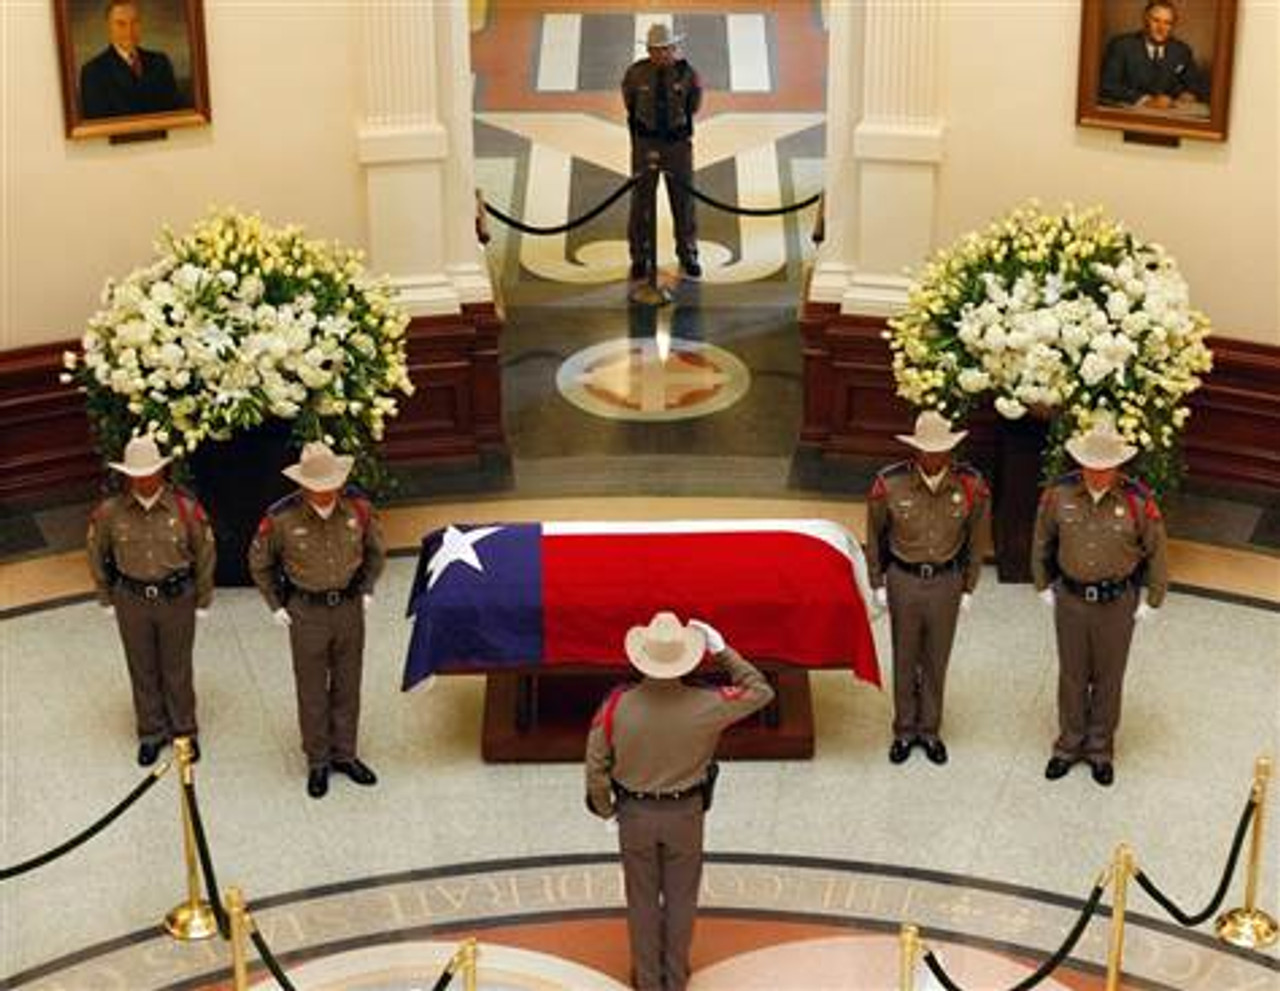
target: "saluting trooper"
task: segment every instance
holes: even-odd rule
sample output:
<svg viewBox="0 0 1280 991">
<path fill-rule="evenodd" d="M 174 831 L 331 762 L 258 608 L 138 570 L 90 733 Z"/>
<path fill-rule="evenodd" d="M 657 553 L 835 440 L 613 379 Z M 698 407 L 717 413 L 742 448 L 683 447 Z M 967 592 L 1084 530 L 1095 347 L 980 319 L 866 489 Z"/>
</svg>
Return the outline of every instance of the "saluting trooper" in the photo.
<svg viewBox="0 0 1280 991">
<path fill-rule="evenodd" d="M 1055 480 L 1045 489 L 1038 508 L 1032 554 L 1033 582 L 1043 601 L 1054 609 L 1059 665 L 1058 703 L 1060 731 L 1044 773 L 1050 781 L 1063 777 L 1078 761 L 1088 761 L 1094 781 L 1106 787 L 1114 782 L 1114 736 L 1119 723 L 1123 683 L 1135 621 L 1145 619 L 1162 604 L 1168 585 L 1165 526 L 1156 502 L 1143 482 L 1120 473 L 1119 467 L 1138 452 L 1121 438 L 1110 419 L 1102 419 L 1089 430 L 1069 439 L 1065 448 L 1081 467 Z M 1140 589 L 1146 585 L 1146 602 L 1140 602 Z"/>
<path fill-rule="evenodd" d="M 733 723 L 768 704 L 775 694 L 762 673 L 726 644 L 719 631 L 695 619 L 684 626 L 672 612 L 658 612 L 647 626 L 632 627 L 623 643 L 629 662 L 645 677 L 639 684 L 614 690 L 597 712 L 588 735 L 585 776 L 588 809 L 602 818 L 617 816 L 625 885 L 634 986 L 641 991 L 684 991 L 689 980 L 689 960 L 702 866 L 704 815 L 714 783 L 714 755 L 721 733 Z M 680 679 L 697 668 L 707 652 L 729 676 L 730 684 L 721 688 L 688 686 Z"/>
<path fill-rule="evenodd" d="M 192 656 L 197 616 L 206 616 L 214 590 L 215 544 L 207 516 L 194 497 L 167 483 L 164 471 L 172 458 L 162 457 L 152 436 L 130 439 L 121 462 L 109 462 L 110 468 L 127 478 L 127 491 L 102 502 L 91 514 L 87 538 L 88 560 L 100 605 L 116 619 L 128 665 L 139 744 L 137 762 L 144 767 L 155 763 L 163 746 L 176 736 L 191 737 L 193 761 L 199 759 Z"/>
<path fill-rule="evenodd" d="M 262 520 L 249 551 L 250 573 L 278 623 L 288 629 L 295 673 L 300 731 L 308 765 L 307 793 L 317 799 L 327 794 L 330 769 L 342 773 L 358 784 L 372 787 L 378 777 L 357 755 L 365 624 L 365 612 L 385 563 L 385 551 L 377 519 L 368 500 L 353 489 L 343 490 L 354 458 L 337 455 L 324 443 L 306 444 L 298 462 L 282 471 L 301 488 L 272 506 Z"/>
<path fill-rule="evenodd" d="M 913 434 L 897 436 L 917 452 L 912 460 L 895 463 L 879 472 L 869 493 L 867 559 L 869 578 L 878 606 L 889 609 L 894 667 L 894 737 L 888 756 L 893 764 L 906 762 L 914 744 L 921 744 L 929 761 L 944 765 L 949 755 L 940 734 L 946 674 L 960 610 L 967 609 L 982 570 L 976 540 L 988 513 L 989 490 L 981 474 L 970 465 L 953 462 L 952 451 L 968 431 L 952 431 L 949 420 L 931 409 L 918 415 Z"/>
</svg>

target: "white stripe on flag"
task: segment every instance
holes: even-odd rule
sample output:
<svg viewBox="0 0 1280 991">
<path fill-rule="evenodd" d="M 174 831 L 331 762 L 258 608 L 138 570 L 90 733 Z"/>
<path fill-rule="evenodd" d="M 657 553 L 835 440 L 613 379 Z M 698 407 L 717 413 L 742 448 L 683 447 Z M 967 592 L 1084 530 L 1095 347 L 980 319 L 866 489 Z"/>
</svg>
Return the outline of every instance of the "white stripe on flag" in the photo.
<svg viewBox="0 0 1280 991">
<path fill-rule="evenodd" d="M 765 15 L 760 14 L 730 14 L 725 17 L 730 65 L 730 89 L 735 92 L 771 92 L 771 79 Z"/>
<path fill-rule="evenodd" d="M 635 37 L 637 58 L 644 57 L 647 52 L 646 41 L 650 26 L 654 24 L 665 24 L 669 31 L 674 32 L 674 26 L 673 15 L 669 13 L 643 13 L 635 15 Z"/>
<path fill-rule="evenodd" d="M 849 559 L 859 593 L 869 609 L 872 598 L 865 558 L 857 539 L 843 526 L 830 520 L 816 519 L 706 519 L 698 520 L 624 521 L 548 521 L 541 524 L 544 535 L 646 534 L 760 532 L 784 532 L 802 534 L 824 542 Z"/>
<path fill-rule="evenodd" d="M 550 13 L 543 16 L 537 80 L 536 86 L 539 91 L 556 92 L 571 92 L 578 90 L 578 79 L 582 21 L 582 15 L 573 13 Z"/>
</svg>

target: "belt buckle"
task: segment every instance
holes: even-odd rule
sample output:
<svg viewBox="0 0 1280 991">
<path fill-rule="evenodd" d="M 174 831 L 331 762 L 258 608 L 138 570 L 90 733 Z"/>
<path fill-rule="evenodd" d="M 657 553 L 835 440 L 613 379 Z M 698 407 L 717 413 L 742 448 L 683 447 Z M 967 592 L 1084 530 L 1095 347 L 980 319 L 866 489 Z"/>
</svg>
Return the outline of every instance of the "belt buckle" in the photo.
<svg viewBox="0 0 1280 991">
<path fill-rule="evenodd" d="M 324 595 L 324 601 L 327 606 L 334 607 L 340 604 L 343 598 L 343 592 L 329 589 Z"/>
<path fill-rule="evenodd" d="M 160 593 L 160 587 L 156 584 L 148 584 L 144 586 L 143 591 L 144 598 L 151 601 L 158 600 Z"/>
<path fill-rule="evenodd" d="M 1086 602 L 1095 603 L 1099 601 L 1099 587 L 1095 585 L 1090 585 L 1085 587 L 1084 594 L 1084 598 Z"/>
<path fill-rule="evenodd" d="M 919 576 L 925 579 L 930 579 L 934 577 L 935 569 L 933 565 L 928 563 L 919 565 Z"/>
</svg>

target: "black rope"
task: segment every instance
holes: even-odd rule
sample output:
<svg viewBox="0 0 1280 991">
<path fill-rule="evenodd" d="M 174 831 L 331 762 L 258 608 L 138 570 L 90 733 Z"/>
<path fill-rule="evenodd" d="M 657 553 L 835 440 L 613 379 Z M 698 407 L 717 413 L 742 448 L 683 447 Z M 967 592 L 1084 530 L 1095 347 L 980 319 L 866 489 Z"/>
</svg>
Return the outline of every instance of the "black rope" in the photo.
<svg viewBox="0 0 1280 991">
<path fill-rule="evenodd" d="M 261 933 L 254 926 L 250 932 L 250 937 L 261 959 L 279 986 L 285 991 L 296 991 L 294 986 L 284 972 Z"/>
<path fill-rule="evenodd" d="M 1097 884 L 1092 890 L 1075 924 L 1058 950 L 1042 964 L 1035 972 L 1012 987 L 1009 991 L 1028 991 L 1039 984 L 1063 963 L 1071 954 L 1099 905 L 1104 889 L 1103 884 Z M 932 974 L 947 991 L 965 991 L 947 975 L 940 962 L 930 950 L 924 954 L 923 959 Z"/>
<path fill-rule="evenodd" d="M 696 199 L 710 206 L 727 212 L 744 216 L 762 217 L 783 215 L 801 210 L 818 202 L 822 194 L 816 193 L 802 201 L 775 208 L 749 208 L 725 203 L 710 197 L 679 177 L 668 171 L 662 172 L 669 182 L 673 182 L 685 190 Z"/>
<path fill-rule="evenodd" d="M 433 985 L 431 991 L 444 991 L 451 983 L 455 974 L 454 962 L 452 959 L 446 966 Z"/>
<path fill-rule="evenodd" d="M 208 900 L 214 914 L 219 933 L 224 939 L 228 939 L 230 934 L 228 918 L 217 883 L 211 854 L 208 845 L 196 797 L 194 782 L 185 782 L 183 786 L 184 796 L 190 816 L 198 853 L 206 888 Z"/>
<path fill-rule="evenodd" d="M 1251 797 L 1241 814 L 1224 871 L 1217 888 L 1209 904 L 1199 913 L 1188 914 L 1179 909 L 1147 876 L 1143 870 L 1136 871 L 1134 878 L 1144 891 L 1182 925 L 1188 927 L 1198 926 L 1217 912 L 1227 892 L 1241 852 L 1245 836 L 1256 810 L 1256 801 Z"/>
<path fill-rule="evenodd" d="M 633 188 L 643 174 L 637 174 L 629 179 L 596 207 L 576 218 L 559 225 L 547 227 L 528 225 L 506 214 L 486 201 L 484 203 L 485 211 L 500 221 L 526 234 L 543 235 L 552 235 L 566 232 L 591 220 L 602 213 Z"/>
<path fill-rule="evenodd" d="M 80 833 L 54 848 L 18 864 L 0 869 L 0 881 L 8 880 L 40 867 L 70 852 L 89 840 L 109 825 L 131 806 L 157 782 L 169 765 L 165 763 L 149 774 L 122 800 L 102 817 Z"/>
</svg>

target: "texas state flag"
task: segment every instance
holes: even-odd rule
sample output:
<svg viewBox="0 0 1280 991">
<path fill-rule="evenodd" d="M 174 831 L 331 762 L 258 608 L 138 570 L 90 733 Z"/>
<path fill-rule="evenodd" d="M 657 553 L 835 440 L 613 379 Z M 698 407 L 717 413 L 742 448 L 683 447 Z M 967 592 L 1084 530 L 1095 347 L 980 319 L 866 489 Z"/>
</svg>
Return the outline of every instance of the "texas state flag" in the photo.
<svg viewBox="0 0 1280 991">
<path fill-rule="evenodd" d="M 863 680 L 880 685 L 880 672 L 868 619 L 866 567 L 856 539 L 840 525 L 824 520 L 700 520 L 655 522 L 560 522 L 454 526 L 434 531 L 424 538 L 408 609 L 414 625 L 403 680 L 405 690 L 437 671 L 488 671 L 555 665 L 626 667 L 623 639 L 629 627 L 646 624 L 659 609 L 710 622 L 745 658 L 818 668 L 848 666 Z"/>
</svg>

